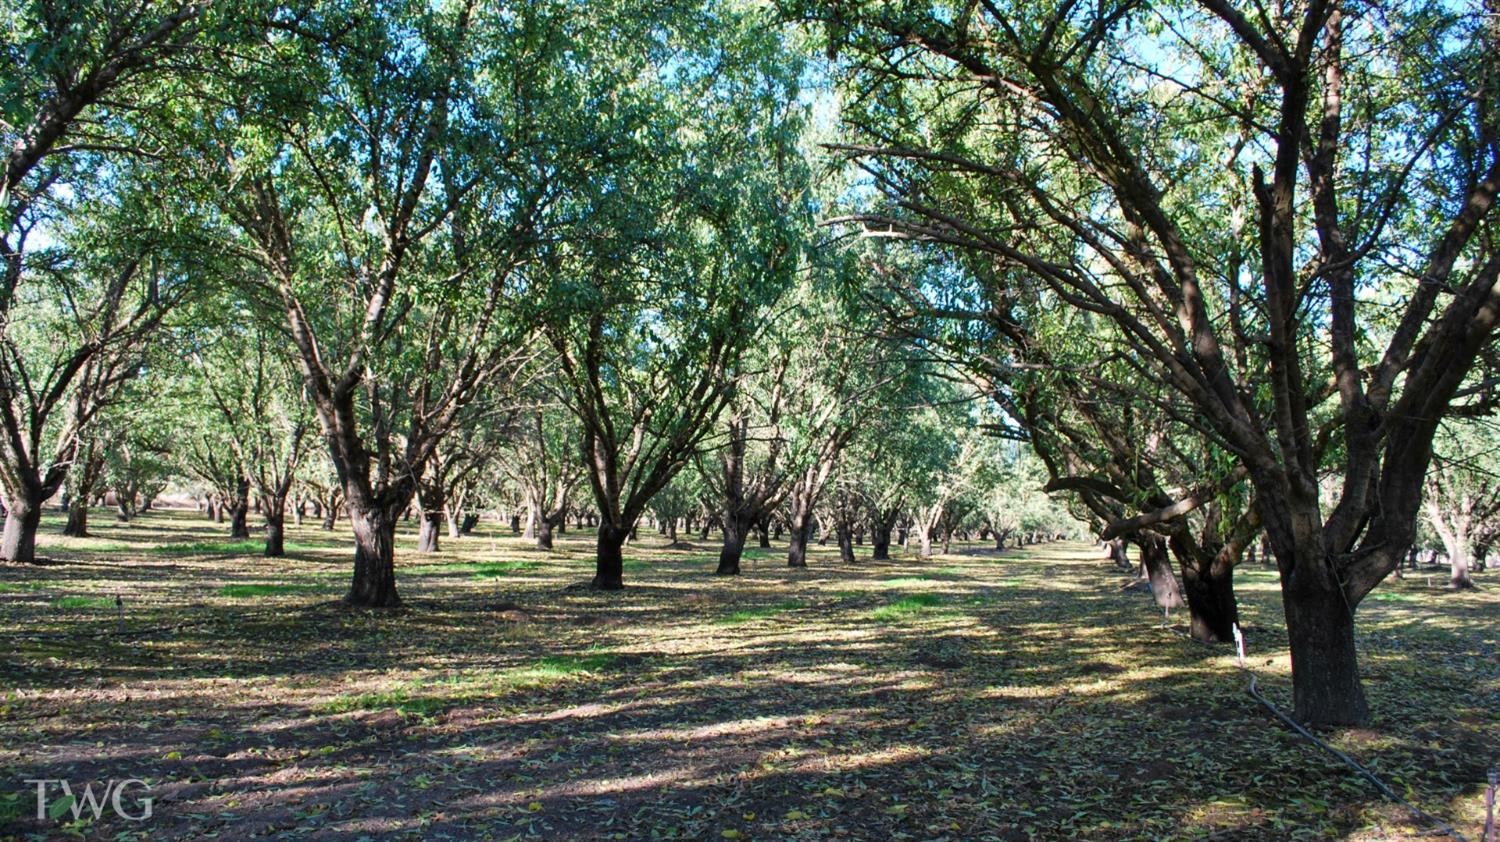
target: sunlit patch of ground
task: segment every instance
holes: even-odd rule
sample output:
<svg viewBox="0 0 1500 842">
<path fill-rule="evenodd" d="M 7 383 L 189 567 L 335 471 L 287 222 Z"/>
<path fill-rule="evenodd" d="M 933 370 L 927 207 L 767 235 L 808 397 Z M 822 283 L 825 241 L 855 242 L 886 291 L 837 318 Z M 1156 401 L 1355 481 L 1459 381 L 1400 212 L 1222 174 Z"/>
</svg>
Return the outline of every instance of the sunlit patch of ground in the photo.
<svg viewBox="0 0 1500 842">
<path fill-rule="evenodd" d="M 1336 763 L 1278 727 L 1247 695 L 1229 650 L 1195 644 L 1161 627 L 1161 616 L 1086 546 L 1054 544 L 1001 554 L 969 548 L 926 562 L 907 557 L 846 565 L 819 547 L 804 572 L 785 568 L 781 549 L 750 551 L 741 578 L 714 577 L 715 546 L 665 550 L 655 535 L 627 549 L 627 590 L 609 595 L 565 588 L 590 576 L 591 541 L 570 531 L 550 555 L 493 528 L 420 557 L 404 535 L 397 574 L 406 609 L 371 613 L 341 608 L 351 552 L 342 532 L 290 529 L 290 558 L 273 561 L 190 513 L 151 513 L 128 525 L 99 519 L 94 539 L 63 539 L 49 519 L 41 552 L 61 563 L 44 567 L 0 566 L 0 822 L 8 838 L 169 839 L 528 839 L 1159 839 L 1416 838 L 1422 831 Z M 1479 592 L 1447 593 L 1439 570 L 1385 584 L 1359 611 L 1363 668 L 1377 722 L 1330 736 L 1418 803 L 1478 836 L 1485 768 L 1500 759 L 1500 607 L 1492 575 L 1481 575 Z M 35 822 L 31 779 L 146 779 L 156 800 L 149 822 L 62 817 Z M 1268 695 L 1286 705 L 1290 692 L 1275 573 L 1256 566 L 1237 575 L 1252 662 Z"/>
</svg>

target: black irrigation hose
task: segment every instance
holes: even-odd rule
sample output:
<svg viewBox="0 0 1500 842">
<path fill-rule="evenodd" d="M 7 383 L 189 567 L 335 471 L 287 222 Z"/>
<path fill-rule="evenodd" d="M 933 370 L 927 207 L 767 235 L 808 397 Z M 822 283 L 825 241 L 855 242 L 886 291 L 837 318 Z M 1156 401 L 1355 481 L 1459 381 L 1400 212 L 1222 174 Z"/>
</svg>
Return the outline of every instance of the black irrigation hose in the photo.
<svg viewBox="0 0 1500 842">
<path fill-rule="evenodd" d="M 1468 842 L 1466 837 L 1447 823 L 1411 803 L 1399 795 L 1371 771 L 1348 755 L 1315 735 L 1276 706 L 1258 691 L 1258 675 L 1246 665 L 1244 657 L 1243 639 L 1236 624 L 1234 628 L 1236 638 L 1238 668 L 1248 676 L 1247 693 L 1275 716 L 1302 737 L 1336 758 L 1376 787 L 1379 792 L 1390 800 L 1403 806 L 1419 821 L 1435 827 L 1440 832 L 1463 842 Z M 1200 642 L 1173 628 L 1162 626 L 1173 633 L 1195 642 Z"/>
</svg>

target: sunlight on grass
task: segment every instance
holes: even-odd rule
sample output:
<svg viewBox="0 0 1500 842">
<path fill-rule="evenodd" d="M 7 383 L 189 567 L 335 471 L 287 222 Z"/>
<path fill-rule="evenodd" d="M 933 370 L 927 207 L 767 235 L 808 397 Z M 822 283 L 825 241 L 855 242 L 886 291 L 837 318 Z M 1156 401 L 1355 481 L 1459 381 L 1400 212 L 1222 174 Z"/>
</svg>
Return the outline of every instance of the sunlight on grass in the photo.
<svg viewBox="0 0 1500 842">
<path fill-rule="evenodd" d="M 721 625 L 728 625 L 744 623 L 772 616 L 788 611 L 796 610 L 806 607 L 804 602 L 794 600 L 786 600 L 773 605 L 749 608 L 736 611 L 716 620 L 715 623 Z"/>
<path fill-rule="evenodd" d="M 271 596 L 300 593 L 314 592 L 324 590 L 322 586 L 310 584 L 238 584 L 225 586 L 218 589 L 218 596 L 229 598 L 241 598 Z"/>
<path fill-rule="evenodd" d="M 477 578 L 489 578 L 502 576 L 512 573 L 538 570 L 542 565 L 541 561 L 528 560 L 526 561 L 509 561 L 477 563 L 429 564 L 398 568 L 400 572 L 414 574 L 471 574 Z"/>
<path fill-rule="evenodd" d="M 314 713 L 329 714 L 392 709 L 403 714 L 425 717 L 457 705 L 477 702 L 504 694 L 509 691 L 548 687 L 573 679 L 587 677 L 617 661 L 615 656 L 601 653 L 544 657 L 526 665 L 503 670 L 462 673 L 405 681 L 385 690 L 339 696 L 313 707 Z"/>
<path fill-rule="evenodd" d="M 37 582 L 0 582 L 0 594 L 26 592 L 40 590 L 46 587 L 45 583 Z"/>
<path fill-rule="evenodd" d="M 881 622 L 894 621 L 911 618 L 929 611 L 934 608 L 942 605 L 946 601 L 941 597 L 934 594 L 915 594 L 876 609 L 870 613 L 871 619 Z"/>
<path fill-rule="evenodd" d="M 115 605 L 113 599 L 106 597 L 67 596 L 55 599 L 50 603 L 54 608 L 67 609 L 113 609 Z"/>
<path fill-rule="evenodd" d="M 149 548 L 150 552 L 178 554 L 215 554 L 219 553 L 240 554 L 264 553 L 265 540 L 252 538 L 235 541 L 215 541 L 211 540 L 165 544 Z M 288 541 L 284 543 L 284 551 L 289 552 L 302 552 L 313 548 L 308 545 Z"/>
</svg>

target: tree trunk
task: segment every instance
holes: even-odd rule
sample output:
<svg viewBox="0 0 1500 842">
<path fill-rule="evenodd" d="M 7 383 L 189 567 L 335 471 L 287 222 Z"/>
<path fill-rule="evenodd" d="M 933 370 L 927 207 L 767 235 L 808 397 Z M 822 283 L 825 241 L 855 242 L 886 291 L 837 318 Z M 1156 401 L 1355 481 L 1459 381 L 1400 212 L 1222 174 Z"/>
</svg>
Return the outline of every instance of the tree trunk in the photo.
<svg viewBox="0 0 1500 842">
<path fill-rule="evenodd" d="M 448 538 L 454 540 L 458 539 L 461 534 L 460 519 L 455 511 L 453 506 L 444 506 L 444 515 L 447 527 Z"/>
<path fill-rule="evenodd" d="M 807 568 L 807 549 L 810 535 L 811 517 L 810 507 L 799 500 L 794 500 L 788 526 L 788 566 L 794 568 Z"/>
<path fill-rule="evenodd" d="M 36 561 L 35 549 L 36 537 L 41 518 L 43 500 L 34 498 L 40 495 L 14 495 L 6 500 L 7 511 L 3 533 L 0 537 L 0 559 L 23 563 L 32 563 Z"/>
<path fill-rule="evenodd" d="M 238 502 L 233 508 L 231 515 L 230 537 L 246 539 L 250 537 L 248 525 L 248 504 Z"/>
<path fill-rule="evenodd" d="M 932 557 L 932 538 L 931 529 L 923 525 L 919 525 L 916 529 L 919 541 L 919 554 L 921 559 L 928 559 Z"/>
<path fill-rule="evenodd" d="M 536 525 L 535 545 L 538 549 L 551 551 L 554 544 L 554 530 L 561 517 L 548 517 L 544 515 L 537 518 Z"/>
<path fill-rule="evenodd" d="M 741 560 L 745 542 L 751 525 L 749 519 L 727 513 L 722 522 L 723 542 L 716 575 L 739 575 Z"/>
<path fill-rule="evenodd" d="M 471 534 L 479 521 L 479 516 L 472 513 L 466 513 L 459 528 L 460 535 L 466 536 Z"/>
<path fill-rule="evenodd" d="M 513 535 L 519 535 L 521 531 L 521 522 L 519 513 L 512 512 L 510 519 L 510 530 Z"/>
<path fill-rule="evenodd" d="M 1320 727 L 1364 724 L 1368 721 L 1369 711 L 1358 673 L 1353 616 L 1341 592 L 1335 588 L 1315 588 L 1286 583 L 1282 590 L 1290 644 L 1293 678 L 1294 717 L 1305 725 Z"/>
<path fill-rule="evenodd" d="M 768 517 L 760 521 L 757 526 L 759 541 L 759 547 L 763 549 L 768 549 L 771 547 L 770 536 L 770 522 Z"/>
<path fill-rule="evenodd" d="M 331 504 L 324 507 L 323 517 L 320 526 L 323 531 L 332 531 L 335 527 L 338 511 L 338 506 Z"/>
<path fill-rule="evenodd" d="M 1450 553 L 1451 576 L 1450 581 L 1450 587 L 1457 589 L 1472 589 L 1476 587 L 1470 575 L 1470 566 L 1467 552 Z"/>
<path fill-rule="evenodd" d="M 889 560 L 892 527 L 876 524 L 871 527 L 872 560 Z"/>
<path fill-rule="evenodd" d="M 847 564 L 853 564 L 856 560 L 853 547 L 853 529 L 846 523 L 837 523 L 835 528 L 841 561 Z"/>
<path fill-rule="evenodd" d="M 249 497 L 248 490 L 248 480 L 242 479 L 233 503 L 231 514 L 231 521 L 230 538 L 250 538 L 250 533 L 248 526 Z"/>
<path fill-rule="evenodd" d="M 1183 596 L 1173 572 L 1165 541 L 1154 534 L 1143 534 L 1136 543 L 1141 555 L 1143 568 L 1151 587 L 1153 599 L 1157 606 L 1165 611 L 1180 609 L 1184 604 Z M 1123 541 L 1119 550 L 1120 557 L 1124 556 Z M 1112 556 L 1114 552 L 1114 542 L 1111 543 Z"/>
<path fill-rule="evenodd" d="M 351 505 L 349 513 L 355 540 L 355 557 L 354 572 L 350 590 L 344 599 L 347 604 L 360 607 L 394 607 L 400 604 L 394 573 L 394 537 L 397 519 L 391 514 L 376 507 Z"/>
<path fill-rule="evenodd" d="M 439 539 L 441 524 L 441 512 L 422 507 L 419 520 L 419 533 L 416 551 L 420 553 L 435 553 L 439 551 Z"/>
<path fill-rule="evenodd" d="M 1233 643 L 1233 627 L 1238 622 L 1237 604 L 1233 588 L 1233 565 L 1216 563 L 1206 566 L 1184 563 L 1182 567 L 1184 588 L 1191 617 L 1190 632 L 1194 639 L 1207 642 Z"/>
<path fill-rule="evenodd" d="M 278 558 L 284 556 L 284 513 L 279 511 L 273 513 L 268 505 L 265 512 L 265 543 L 264 556 L 268 558 Z"/>
<path fill-rule="evenodd" d="M 623 557 L 622 548 L 630 530 L 601 520 L 598 530 L 596 553 L 596 574 L 590 586 L 598 590 L 623 590 Z"/>
<path fill-rule="evenodd" d="M 81 498 L 74 501 L 68 511 L 68 519 L 62 534 L 72 537 L 88 537 L 88 517 L 89 507 L 86 498 Z"/>
</svg>

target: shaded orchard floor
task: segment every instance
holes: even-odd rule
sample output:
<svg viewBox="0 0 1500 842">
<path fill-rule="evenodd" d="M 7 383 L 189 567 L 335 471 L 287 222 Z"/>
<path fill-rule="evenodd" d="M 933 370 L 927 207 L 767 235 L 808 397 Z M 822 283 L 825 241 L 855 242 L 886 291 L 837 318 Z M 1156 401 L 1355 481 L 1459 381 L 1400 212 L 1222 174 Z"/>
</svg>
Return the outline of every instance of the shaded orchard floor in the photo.
<svg viewBox="0 0 1500 842">
<path fill-rule="evenodd" d="M 1119 591 L 1121 577 L 1083 545 L 1050 545 L 997 555 L 973 547 L 937 559 L 844 565 L 821 547 L 806 571 L 787 571 L 778 551 L 752 552 L 739 579 L 713 577 L 714 548 L 664 550 L 654 538 L 627 549 L 627 591 L 606 595 L 564 588 L 591 573 L 587 538 L 567 534 L 551 556 L 498 532 L 446 543 L 442 554 L 419 558 L 404 535 L 397 564 L 405 610 L 374 614 L 339 608 L 351 553 L 342 534 L 292 529 L 290 559 L 264 560 L 189 513 L 152 513 L 127 526 L 100 521 L 95 539 L 64 540 L 49 519 L 42 552 L 61 563 L 37 568 L 0 565 L 1 811 L 8 838 L 814 839 L 1298 838 L 1411 839 L 1421 830 L 1315 749 L 1283 732 L 1250 698 L 1226 648 L 1197 645 L 1165 630 L 1144 595 Z M 1362 661 L 1377 723 L 1331 737 L 1429 810 L 1477 832 L 1486 766 L 1500 758 L 1500 600 L 1486 575 L 1479 593 L 1446 593 L 1441 572 L 1385 584 L 1360 611 Z M 34 791 L 24 778 L 147 779 L 156 800 L 150 822 L 33 821 Z M 1270 697 L 1290 701 L 1275 575 L 1259 567 L 1238 577 L 1250 652 Z"/>
</svg>

